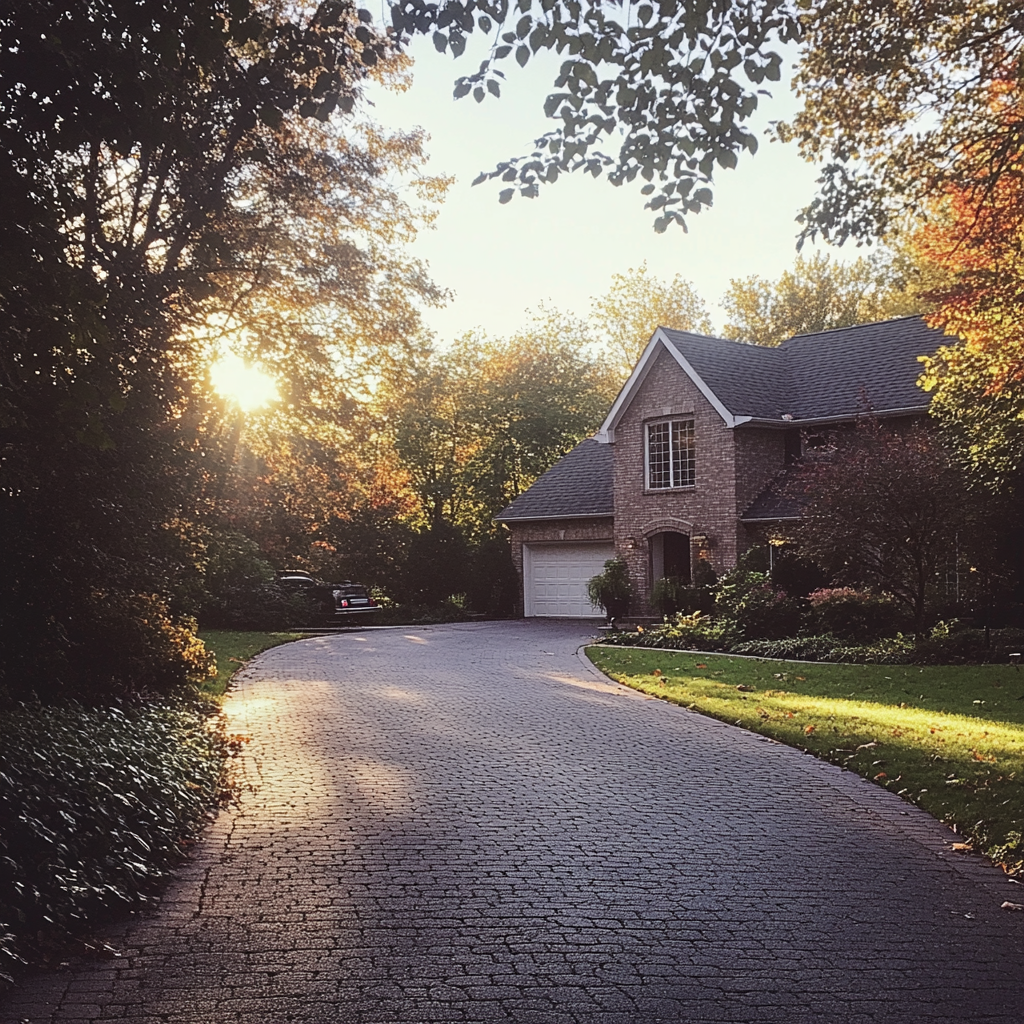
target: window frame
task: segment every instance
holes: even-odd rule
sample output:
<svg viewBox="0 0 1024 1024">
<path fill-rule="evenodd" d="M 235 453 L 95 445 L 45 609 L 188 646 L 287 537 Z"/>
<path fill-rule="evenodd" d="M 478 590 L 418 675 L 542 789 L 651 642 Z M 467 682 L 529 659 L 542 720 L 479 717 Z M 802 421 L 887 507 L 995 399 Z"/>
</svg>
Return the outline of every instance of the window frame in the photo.
<svg viewBox="0 0 1024 1024">
<path fill-rule="evenodd" d="M 645 491 L 659 493 L 693 489 L 696 485 L 696 454 L 695 417 L 691 415 L 673 415 L 644 422 L 644 469 Z M 667 470 L 670 483 L 665 486 L 652 485 L 651 436 L 652 428 L 667 426 Z M 686 424 L 689 438 L 689 459 L 677 460 L 674 424 Z M 689 466 L 688 478 L 683 482 L 676 481 L 676 467 L 679 462 Z"/>
</svg>

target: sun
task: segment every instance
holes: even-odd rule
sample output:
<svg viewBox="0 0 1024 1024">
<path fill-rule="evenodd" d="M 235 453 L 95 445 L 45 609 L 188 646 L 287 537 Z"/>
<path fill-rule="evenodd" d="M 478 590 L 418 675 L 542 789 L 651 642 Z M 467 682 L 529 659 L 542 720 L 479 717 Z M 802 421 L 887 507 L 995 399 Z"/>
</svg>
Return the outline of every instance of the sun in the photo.
<svg viewBox="0 0 1024 1024">
<path fill-rule="evenodd" d="M 278 401 L 280 397 L 276 382 L 266 373 L 245 363 L 241 358 L 233 354 L 227 354 L 211 365 L 210 376 L 214 388 L 219 395 L 235 404 L 244 412 L 251 412 Z"/>
</svg>

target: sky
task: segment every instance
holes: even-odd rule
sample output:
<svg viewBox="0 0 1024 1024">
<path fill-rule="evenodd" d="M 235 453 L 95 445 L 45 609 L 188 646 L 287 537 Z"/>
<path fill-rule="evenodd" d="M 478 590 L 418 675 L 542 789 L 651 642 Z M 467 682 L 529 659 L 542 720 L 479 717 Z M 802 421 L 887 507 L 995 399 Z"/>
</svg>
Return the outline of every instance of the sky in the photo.
<svg viewBox="0 0 1024 1024">
<path fill-rule="evenodd" d="M 451 98 L 454 79 L 477 68 L 481 56 L 468 50 L 458 61 L 436 52 L 427 38 L 413 43 L 413 85 L 404 94 L 372 88 L 373 119 L 393 128 L 421 127 L 429 134 L 427 174 L 456 176 L 434 229 L 421 233 L 412 252 L 429 263 L 434 281 L 455 293 L 446 309 L 426 311 L 425 320 L 442 344 L 480 326 L 492 335 L 508 335 L 527 320 L 526 311 L 544 304 L 583 315 L 614 275 L 646 262 L 654 275 L 667 280 L 681 273 L 705 300 L 716 328 L 725 321 L 719 302 L 732 278 L 751 276 L 778 277 L 795 259 L 796 213 L 813 198 L 816 170 L 801 160 L 793 147 L 762 140 L 757 155 L 742 154 L 738 169 L 716 175 L 714 208 L 688 220 L 688 234 L 674 226 L 660 236 L 653 231 L 653 212 L 644 209 L 639 182 L 615 188 L 604 179 L 575 174 L 541 187 L 540 197 L 498 204 L 499 181 L 470 185 L 477 174 L 510 157 L 532 152 L 532 140 L 549 129 L 541 107 L 557 71 L 558 58 L 534 60 L 522 70 L 512 61 L 501 98 L 488 97 L 482 104 Z M 797 107 L 784 81 L 775 85 L 777 96 L 762 102 L 753 130 L 761 137 L 771 120 L 789 117 Z M 836 255 L 853 259 L 858 253 L 845 251 Z"/>
</svg>

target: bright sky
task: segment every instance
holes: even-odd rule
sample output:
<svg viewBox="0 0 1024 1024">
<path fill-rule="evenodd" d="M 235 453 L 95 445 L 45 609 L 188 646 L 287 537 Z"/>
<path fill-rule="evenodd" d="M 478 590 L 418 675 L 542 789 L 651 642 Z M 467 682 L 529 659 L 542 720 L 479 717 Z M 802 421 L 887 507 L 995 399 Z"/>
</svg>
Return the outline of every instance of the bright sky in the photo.
<svg viewBox="0 0 1024 1024">
<path fill-rule="evenodd" d="M 470 98 L 452 100 L 454 78 L 476 69 L 481 56 L 469 52 L 456 61 L 436 53 L 428 39 L 418 39 L 411 52 L 415 60 L 413 87 L 403 94 L 372 91 L 377 121 L 398 128 L 422 127 L 430 134 L 428 174 L 452 174 L 457 178 L 433 230 L 422 234 L 413 251 L 429 263 L 435 281 L 456 294 L 446 309 L 427 312 L 426 319 L 443 343 L 478 325 L 495 335 L 508 334 L 525 321 L 524 311 L 543 303 L 584 314 L 592 296 L 604 290 L 613 274 L 647 262 L 653 274 L 666 280 L 681 272 L 705 299 L 717 328 L 724 319 L 718 304 L 731 278 L 756 274 L 774 278 L 790 266 L 795 255 L 796 212 L 813 197 L 816 170 L 799 159 L 794 149 L 764 140 L 756 156 L 743 155 L 738 170 L 718 172 L 714 209 L 691 219 L 688 234 L 675 227 L 658 236 L 637 183 L 614 188 L 605 179 L 573 174 L 541 189 L 540 197 L 498 204 L 499 181 L 470 186 L 477 173 L 509 157 L 531 152 L 533 139 L 549 129 L 541 107 L 553 79 L 558 60 L 533 61 L 523 70 L 512 61 L 501 98 L 477 104 Z M 762 102 L 756 133 L 762 134 L 769 121 L 788 117 L 796 107 L 785 83 L 775 86 L 779 96 Z M 854 250 L 840 254 L 853 259 Z"/>
</svg>

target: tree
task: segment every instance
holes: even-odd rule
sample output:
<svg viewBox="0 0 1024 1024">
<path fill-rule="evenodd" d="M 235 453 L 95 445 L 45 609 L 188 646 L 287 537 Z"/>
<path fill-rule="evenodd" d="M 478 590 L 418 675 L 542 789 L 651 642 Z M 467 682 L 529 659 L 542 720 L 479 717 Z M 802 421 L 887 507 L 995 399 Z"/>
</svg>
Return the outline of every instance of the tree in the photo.
<svg viewBox="0 0 1024 1024">
<path fill-rule="evenodd" d="M 816 253 L 809 258 L 798 256 L 791 271 L 787 271 L 775 282 L 756 276 L 733 280 L 722 304 L 729 318 L 723 330 L 724 337 L 764 345 L 776 345 L 795 335 L 833 329 L 920 312 L 920 301 L 906 291 L 914 273 L 906 258 L 896 254 L 859 259 L 849 264 L 834 262 L 828 254 Z"/>
<path fill-rule="evenodd" d="M 976 198 L 979 182 L 969 177 L 976 164 L 999 160 L 998 137 L 964 156 L 964 179 L 946 187 L 945 194 L 930 205 L 928 218 L 911 236 L 911 245 L 932 277 L 923 294 L 930 304 L 929 323 L 959 340 L 952 340 L 925 362 L 924 385 L 932 394 L 932 409 L 967 468 L 994 490 L 1014 491 L 1024 482 L 1024 263 L 1024 184 L 1020 161 L 1023 145 L 998 181 L 992 183 L 986 200 L 979 205 Z M 1000 94 L 1001 115 L 1013 121 L 1024 116 L 1024 98 L 1019 87 Z"/>
<path fill-rule="evenodd" d="M 628 376 L 657 327 L 664 326 L 680 330 L 712 333 L 712 327 L 703 299 L 698 296 L 690 283 L 677 274 L 670 282 L 666 283 L 650 275 L 645 261 L 638 269 L 630 268 L 626 273 L 613 275 L 610 287 L 601 295 L 592 300 L 590 321 L 623 377 Z"/>
<path fill-rule="evenodd" d="M 389 54 L 389 44 L 347 2 L 326 3 L 314 11 L 240 0 L 171 4 L 157 0 L 95 0 L 63 6 L 29 0 L 0 14 L 6 59 L 0 64 L 0 181 L 4 216 L 0 217 L 0 437 L 3 447 L 0 511 L 6 544 L 3 623 L 0 644 L 6 685 L 23 690 L 134 684 L 128 662 L 97 677 L 87 652 L 91 622 L 135 606 L 140 621 L 166 607 L 153 594 L 178 601 L 202 568 L 202 531 L 236 444 L 200 375 L 210 323 L 234 329 L 230 314 L 260 309 L 260 291 L 284 285 L 329 296 L 278 352 L 292 366 L 313 368 L 294 389 L 307 411 L 331 405 L 337 390 L 318 395 L 318 386 L 332 381 L 334 335 L 322 324 L 341 291 L 373 299 L 423 281 L 421 270 L 397 260 L 383 267 L 366 200 L 398 157 L 378 140 L 348 140 L 331 114 L 353 108 L 361 80 Z M 335 124 L 332 150 L 320 153 L 326 130 L 311 125 Z M 410 138 L 402 151 L 412 159 L 417 142 Z M 396 338 L 402 317 L 387 315 Z M 397 245 L 402 213 L 393 208 Z M 355 268 L 334 281 L 335 267 Z"/>
<path fill-rule="evenodd" d="M 820 564 L 840 586 L 866 584 L 893 595 L 909 613 L 918 632 L 924 628 L 927 612 L 947 569 L 956 570 L 961 557 L 967 569 L 986 565 L 993 549 L 993 531 L 984 512 L 984 501 L 968 489 L 962 474 L 933 431 L 920 424 L 894 431 L 870 420 L 846 436 L 838 435 L 828 457 L 806 462 L 798 485 L 804 508 L 795 535 L 803 555 Z"/>
<path fill-rule="evenodd" d="M 404 380 L 391 381 L 378 393 L 377 412 L 430 522 L 446 521 L 462 526 L 474 538 L 491 532 L 491 519 L 573 446 L 597 428 L 616 389 L 616 380 L 602 361 L 579 350 L 577 323 L 549 311 L 541 313 L 524 331 L 507 339 L 491 339 L 481 333 L 471 333 L 458 340 L 448 351 L 435 353 Z M 567 334 L 558 328 L 566 323 Z"/>
<path fill-rule="evenodd" d="M 936 6 L 881 0 L 856 0 L 852 3 L 823 3 L 802 16 L 801 54 L 794 83 L 804 105 L 790 125 L 778 126 L 781 139 L 796 141 L 806 159 L 823 164 L 819 195 L 802 214 L 805 236 L 820 233 L 827 239 L 864 241 L 882 236 L 953 187 L 962 187 L 965 202 L 976 210 L 987 203 L 997 182 L 1019 174 L 1018 158 L 1024 138 L 1024 111 L 1007 95 L 1020 82 L 1024 44 L 1019 5 L 1011 0 L 956 0 Z"/>
<path fill-rule="evenodd" d="M 499 178 L 508 185 L 499 198 L 506 203 L 517 192 L 530 197 L 568 171 L 584 171 L 598 177 L 607 168 L 610 182 L 619 185 L 641 178 L 648 208 L 658 213 L 654 228 L 659 231 L 712 204 L 710 184 L 716 168 L 735 167 L 741 151 L 755 152 L 758 140 L 745 124 L 756 110 L 765 83 L 780 80 L 783 58 L 774 48 L 796 40 L 802 32 L 800 9 L 788 0 L 757 0 L 741 4 L 660 3 L 593 0 L 512 3 L 508 0 L 448 0 L 440 5 L 426 0 L 396 0 L 391 5 L 392 28 L 403 44 L 414 34 L 430 34 L 438 51 L 461 55 L 468 35 L 477 30 L 493 38 L 492 50 L 476 72 L 456 81 L 455 97 L 472 94 L 477 103 L 500 92 L 504 63 L 513 57 L 521 67 L 542 50 L 566 55 L 543 111 L 559 126 L 537 139 L 532 155 L 510 160 L 477 179 Z M 606 141 L 618 146 L 617 156 L 606 155 L 599 147 Z"/>
<path fill-rule="evenodd" d="M 795 82 L 804 106 L 791 123 L 777 126 L 777 137 L 796 141 L 809 161 L 824 164 L 818 196 L 803 213 L 805 235 L 862 242 L 885 235 L 907 212 L 914 212 L 959 177 L 955 163 L 962 148 L 990 138 L 996 159 L 979 167 L 977 200 L 1011 167 L 1024 130 L 1024 121 L 993 116 L 991 87 L 1019 81 L 1024 36 L 1014 0 L 957 0 L 937 6 L 879 0 L 813 4 L 782 0 L 757 0 L 747 3 L 653 3 L 648 0 L 547 0 L 539 4 L 501 0 L 395 0 L 390 9 L 394 31 L 403 44 L 412 34 L 431 34 L 436 49 L 460 55 L 474 30 L 492 38 L 491 50 L 478 71 L 457 80 L 455 94 L 481 100 L 500 93 L 504 67 L 512 57 L 521 66 L 545 50 L 565 55 L 543 112 L 558 125 L 537 139 L 534 153 L 504 162 L 477 180 L 500 178 L 507 185 L 499 199 L 533 195 L 567 171 L 605 172 L 615 185 L 640 179 L 659 232 L 710 205 L 714 171 L 735 166 L 742 151 L 756 152 L 757 140 L 747 126 L 768 83 L 781 79 L 784 46 L 799 44 Z M 600 150 L 604 143 L 619 148 L 612 156 Z"/>
</svg>

